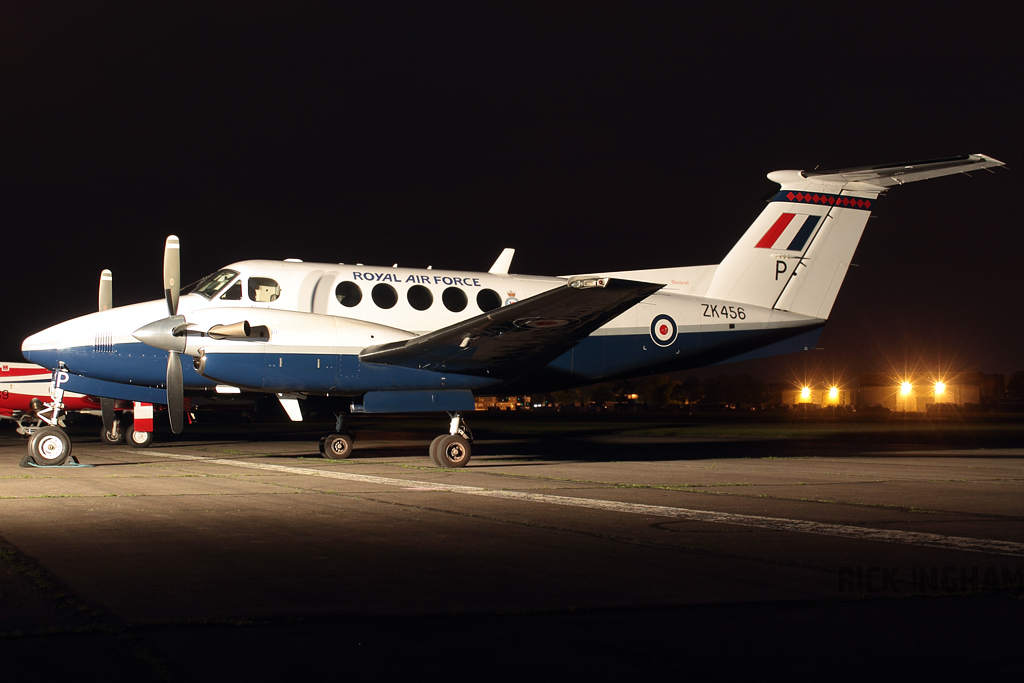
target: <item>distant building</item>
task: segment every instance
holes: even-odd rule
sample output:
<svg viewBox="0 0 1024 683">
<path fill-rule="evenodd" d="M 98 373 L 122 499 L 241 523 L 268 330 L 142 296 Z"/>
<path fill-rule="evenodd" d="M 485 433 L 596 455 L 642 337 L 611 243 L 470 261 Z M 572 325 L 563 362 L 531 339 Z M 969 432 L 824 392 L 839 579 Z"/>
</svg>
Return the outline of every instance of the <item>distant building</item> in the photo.
<svg viewBox="0 0 1024 683">
<path fill-rule="evenodd" d="M 811 386 L 795 387 L 790 385 L 777 390 L 775 394 L 783 405 L 792 406 L 839 407 L 853 404 L 852 390 L 848 387 L 830 386 Z"/>
<path fill-rule="evenodd" d="M 928 373 L 913 373 L 903 376 L 881 373 L 861 374 L 859 396 L 857 402 L 858 407 L 873 405 L 881 406 L 897 412 L 924 412 L 944 405 L 959 408 L 996 404 L 1003 394 L 1003 375 L 987 375 L 976 372 L 962 372 L 939 375 Z"/>
<path fill-rule="evenodd" d="M 500 396 L 481 396 L 475 398 L 475 406 L 476 410 L 521 410 L 530 408 L 530 397 L 526 396 L 498 397 Z"/>
</svg>

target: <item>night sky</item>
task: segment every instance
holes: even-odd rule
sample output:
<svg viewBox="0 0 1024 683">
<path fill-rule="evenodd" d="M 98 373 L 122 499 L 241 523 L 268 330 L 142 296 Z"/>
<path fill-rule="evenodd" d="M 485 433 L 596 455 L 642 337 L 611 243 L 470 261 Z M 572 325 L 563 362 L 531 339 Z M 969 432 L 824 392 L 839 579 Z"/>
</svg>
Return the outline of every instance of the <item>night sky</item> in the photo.
<svg viewBox="0 0 1024 683">
<path fill-rule="evenodd" d="M 160 297 L 163 238 L 174 232 L 182 239 L 182 280 L 189 283 L 234 260 L 262 258 L 486 270 L 505 246 L 517 248 L 512 272 L 546 275 L 718 263 L 762 209 L 770 171 L 869 164 L 983 152 L 1012 167 L 896 188 L 879 201 L 819 345 L 827 350 L 763 363 L 722 366 L 718 372 L 752 372 L 772 381 L 813 366 L 842 376 L 907 367 L 1010 373 L 1024 369 L 1022 295 L 1020 25 L 980 2 L 951 11 L 938 3 L 747 5 L 738 4 L 550 2 L 368 3 L 366 7 L 244 3 L 152 6 L 148 3 L 9 3 L 0 17 L 0 223 L 3 233 L 5 295 L 0 359 L 19 360 L 21 339 L 45 326 L 95 310 L 99 270 L 113 270 L 115 306 Z"/>
</svg>

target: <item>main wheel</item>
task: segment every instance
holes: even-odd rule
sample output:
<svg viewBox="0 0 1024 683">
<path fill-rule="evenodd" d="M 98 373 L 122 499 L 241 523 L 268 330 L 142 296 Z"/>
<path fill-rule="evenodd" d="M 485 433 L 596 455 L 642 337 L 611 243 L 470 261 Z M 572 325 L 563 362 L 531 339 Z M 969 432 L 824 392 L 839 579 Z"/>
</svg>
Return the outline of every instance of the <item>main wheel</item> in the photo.
<svg viewBox="0 0 1024 683">
<path fill-rule="evenodd" d="M 124 443 L 125 439 L 125 433 L 119 420 L 115 420 L 110 431 L 106 430 L 106 428 L 101 428 L 100 438 L 102 443 L 109 445 L 118 445 Z"/>
<path fill-rule="evenodd" d="M 133 424 L 130 429 L 126 431 L 126 441 L 128 445 L 134 448 L 148 448 L 153 442 L 154 436 L 153 432 L 143 432 L 135 430 Z"/>
<path fill-rule="evenodd" d="M 443 436 L 437 444 L 436 453 L 436 458 L 442 467 L 447 468 L 464 468 L 471 458 L 471 448 L 467 440 L 459 434 L 453 435 L 448 434 Z"/>
<path fill-rule="evenodd" d="M 429 457 L 436 467 L 444 467 L 438 457 L 438 446 L 442 439 L 450 435 L 443 434 L 437 437 L 432 441 L 429 447 Z"/>
<path fill-rule="evenodd" d="M 329 459 L 346 459 L 351 455 L 353 447 L 353 440 L 351 435 L 335 433 L 323 437 L 320 442 L 320 451 L 322 456 Z"/>
<path fill-rule="evenodd" d="M 37 465 L 52 466 L 62 465 L 71 455 L 72 447 L 71 440 L 61 428 L 48 426 L 35 431 L 28 444 L 29 455 Z"/>
</svg>

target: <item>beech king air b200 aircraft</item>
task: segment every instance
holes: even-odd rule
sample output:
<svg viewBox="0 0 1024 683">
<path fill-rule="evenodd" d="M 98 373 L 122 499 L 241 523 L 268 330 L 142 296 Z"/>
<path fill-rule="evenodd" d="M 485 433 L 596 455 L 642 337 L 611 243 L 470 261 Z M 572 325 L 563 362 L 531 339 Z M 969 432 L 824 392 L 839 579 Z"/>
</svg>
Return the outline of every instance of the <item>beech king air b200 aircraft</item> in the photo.
<svg viewBox="0 0 1024 683">
<path fill-rule="evenodd" d="M 292 419 L 300 419 L 302 399 L 329 400 L 339 412 L 337 432 L 321 439 L 321 453 L 330 458 L 349 456 L 353 437 L 343 429 L 341 413 L 448 411 L 450 428 L 430 445 L 430 457 L 441 467 L 462 467 L 470 460 L 472 437 L 460 413 L 474 409 L 474 395 L 545 392 L 627 377 L 673 371 L 725 361 L 813 348 L 829 314 L 878 195 L 899 184 L 1004 165 L 987 155 L 975 154 L 913 163 L 823 171 L 776 171 L 767 176 L 781 188 L 719 265 L 543 277 L 508 274 L 512 251 L 506 250 L 488 273 L 258 260 L 234 263 L 200 281 L 189 293 L 179 297 L 179 240 L 168 237 L 164 263 L 165 299 L 104 310 L 58 324 L 25 339 L 22 349 L 27 360 L 54 370 L 58 389 L 111 398 L 166 404 L 173 432 L 181 432 L 183 392 L 210 391 L 218 387 L 277 394 Z M 70 454 L 71 443 L 56 425 L 39 430 L 28 447 L 36 463 L 59 464 Z"/>
</svg>

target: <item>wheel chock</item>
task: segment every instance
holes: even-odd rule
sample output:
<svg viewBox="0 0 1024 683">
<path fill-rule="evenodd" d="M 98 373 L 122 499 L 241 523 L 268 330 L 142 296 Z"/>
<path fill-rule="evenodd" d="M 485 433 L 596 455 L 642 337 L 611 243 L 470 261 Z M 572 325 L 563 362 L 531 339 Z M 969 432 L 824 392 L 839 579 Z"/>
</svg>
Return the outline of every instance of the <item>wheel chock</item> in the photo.
<svg viewBox="0 0 1024 683">
<path fill-rule="evenodd" d="M 73 455 L 69 456 L 67 460 L 62 465 L 41 465 L 36 463 L 29 454 L 26 454 L 20 462 L 21 467 L 49 468 L 72 467 L 80 467 L 84 468 L 91 467 L 96 467 L 93 465 L 83 464 L 78 461 L 77 456 Z"/>
</svg>

